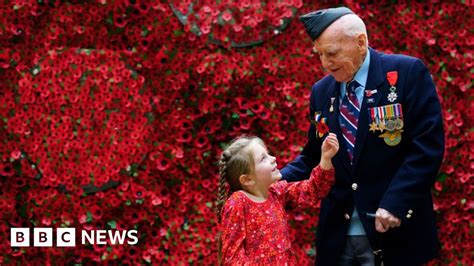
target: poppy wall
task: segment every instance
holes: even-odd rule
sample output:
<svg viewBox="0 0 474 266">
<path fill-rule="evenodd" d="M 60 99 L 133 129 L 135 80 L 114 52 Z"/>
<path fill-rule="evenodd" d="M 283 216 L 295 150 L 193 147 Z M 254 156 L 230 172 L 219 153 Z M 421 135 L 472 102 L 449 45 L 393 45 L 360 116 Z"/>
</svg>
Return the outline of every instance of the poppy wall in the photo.
<svg viewBox="0 0 474 266">
<path fill-rule="evenodd" d="M 474 129 L 473 79 L 474 11 L 471 1 L 419 1 L 404 5 L 393 1 L 250 1 L 125 1 L 101 0 L 93 1 L 3 1 L 0 10 L 0 264 L 32 265 L 107 262 L 113 264 L 216 264 L 216 237 L 217 229 L 213 209 L 218 180 L 216 162 L 222 147 L 235 137 L 242 134 L 259 135 L 266 143 L 282 167 L 302 150 L 310 121 L 307 116 L 310 86 L 324 75 L 310 41 L 297 17 L 311 10 L 345 4 L 362 17 L 367 24 L 370 46 L 384 52 L 406 54 L 421 58 L 429 68 L 436 83 L 442 107 L 446 137 L 446 156 L 433 190 L 434 202 L 442 245 L 441 256 L 433 264 L 472 265 L 473 208 L 473 153 Z M 10 247 L 10 231 L 11 227 L 72 227 L 78 230 L 138 230 L 139 243 L 135 245 L 78 245 L 74 248 Z M 292 240 L 302 264 L 310 263 L 315 257 L 314 241 L 317 211 L 291 211 Z"/>
</svg>

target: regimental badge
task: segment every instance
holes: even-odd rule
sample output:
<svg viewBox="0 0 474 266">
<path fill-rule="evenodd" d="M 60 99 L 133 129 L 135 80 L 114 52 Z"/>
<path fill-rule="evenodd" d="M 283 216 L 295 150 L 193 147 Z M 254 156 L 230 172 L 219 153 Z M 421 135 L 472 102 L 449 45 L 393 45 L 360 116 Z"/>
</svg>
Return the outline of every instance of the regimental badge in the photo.
<svg viewBox="0 0 474 266">
<path fill-rule="evenodd" d="M 365 90 L 365 93 L 367 97 L 371 97 L 372 96 L 378 92 L 376 88 L 375 90 Z"/>
<path fill-rule="evenodd" d="M 402 106 L 400 103 L 393 104 L 382 106 L 369 108 L 369 130 L 374 133 L 380 129 L 381 134 L 379 137 L 383 138 L 385 143 L 390 146 L 398 145 L 401 141 L 402 134 L 404 125 L 403 118 Z"/>
<path fill-rule="evenodd" d="M 327 118 L 322 117 L 320 111 L 314 113 L 314 117 L 311 119 L 311 123 L 316 126 L 316 136 L 320 138 L 325 137 L 323 136 L 329 132 L 329 128 L 327 125 Z"/>
<path fill-rule="evenodd" d="M 371 97 L 378 92 L 377 89 L 371 90 L 367 89 L 365 90 L 366 102 L 369 103 L 374 103 L 375 101 L 375 99 L 373 98 L 369 98 Z"/>
<path fill-rule="evenodd" d="M 388 81 L 391 86 L 390 88 L 390 92 L 387 96 L 388 101 L 392 103 L 396 101 L 398 97 L 397 93 L 396 92 L 396 88 L 395 86 L 397 82 L 398 78 L 398 72 L 396 71 L 391 71 L 386 74 L 387 78 Z"/>
</svg>

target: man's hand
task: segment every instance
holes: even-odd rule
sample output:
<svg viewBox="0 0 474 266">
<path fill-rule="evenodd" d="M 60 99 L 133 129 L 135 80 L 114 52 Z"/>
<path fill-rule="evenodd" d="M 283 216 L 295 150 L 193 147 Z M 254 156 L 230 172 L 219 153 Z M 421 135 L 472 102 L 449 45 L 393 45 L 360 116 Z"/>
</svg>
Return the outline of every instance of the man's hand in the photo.
<svg viewBox="0 0 474 266">
<path fill-rule="evenodd" d="M 380 208 L 377 209 L 375 216 L 375 223 L 376 231 L 383 233 L 387 231 L 387 230 L 391 228 L 400 226 L 401 222 L 401 220 L 400 219 L 396 217 L 388 211 L 384 209 Z"/>
</svg>

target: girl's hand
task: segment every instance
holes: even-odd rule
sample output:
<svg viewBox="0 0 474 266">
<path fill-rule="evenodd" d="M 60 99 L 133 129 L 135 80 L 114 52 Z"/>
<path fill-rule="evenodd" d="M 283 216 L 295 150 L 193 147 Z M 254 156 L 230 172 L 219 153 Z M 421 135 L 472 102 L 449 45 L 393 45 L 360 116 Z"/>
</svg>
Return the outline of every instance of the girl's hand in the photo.
<svg viewBox="0 0 474 266">
<path fill-rule="evenodd" d="M 339 145 L 338 140 L 335 134 L 333 133 L 329 133 L 329 134 L 325 139 L 323 142 L 321 149 L 321 167 L 324 169 L 331 169 L 332 167 L 331 159 L 335 156 L 339 149 Z"/>
</svg>

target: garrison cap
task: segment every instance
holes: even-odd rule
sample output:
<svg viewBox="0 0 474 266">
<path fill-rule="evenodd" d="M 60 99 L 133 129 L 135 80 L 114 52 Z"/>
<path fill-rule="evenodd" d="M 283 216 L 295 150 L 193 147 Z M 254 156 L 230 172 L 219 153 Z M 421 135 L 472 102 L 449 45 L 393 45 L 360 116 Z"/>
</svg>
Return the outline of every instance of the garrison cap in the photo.
<svg viewBox="0 0 474 266">
<path fill-rule="evenodd" d="M 299 17 L 300 20 L 303 24 L 307 33 L 308 33 L 313 41 L 319 37 L 324 31 L 328 27 L 335 21 L 341 17 L 348 14 L 355 14 L 349 8 L 345 7 L 340 7 L 334 8 L 323 9 L 311 12 L 303 15 Z"/>
</svg>

